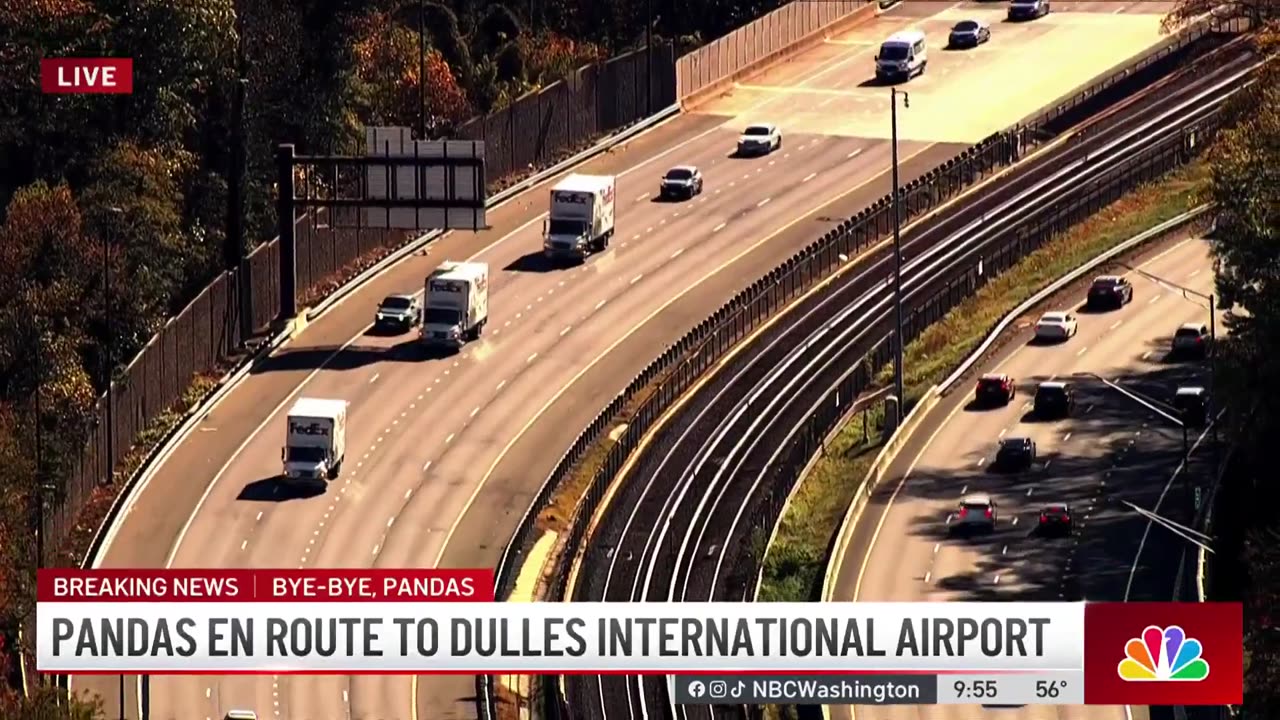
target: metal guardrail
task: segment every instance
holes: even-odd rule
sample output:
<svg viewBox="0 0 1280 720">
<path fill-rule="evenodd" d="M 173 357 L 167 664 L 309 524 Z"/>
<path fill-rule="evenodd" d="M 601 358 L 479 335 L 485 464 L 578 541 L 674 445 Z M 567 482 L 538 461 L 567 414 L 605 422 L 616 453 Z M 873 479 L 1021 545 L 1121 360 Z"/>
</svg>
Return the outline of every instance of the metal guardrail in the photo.
<svg viewBox="0 0 1280 720">
<path fill-rule="evenodd" d="M 536 538 L 539 513 L 589 452 L 625 411 L 626 426 L 593 475 L 570 523 L 565 546 L 572 549 L 582 540 L 586 527 L 615 475 L 650 427 L 702 372 L 771 315 L 835 272 L 848 256 L 877 244 L 892 232 L 892 197 L 887 195 L 816 240 L 740 292 L 657 357 L 593 419 L 564 454 L 544 482 L 505 549 L 496 570 L 496 597 L 509 596 L 524 558 Z M 990 136 L 901 188 L 902 214 L 908 221 L 932 211 L 981 180 L 1016 162 L 1031 148 L 1056 134 L 1055 125 L 1074 112 L 1081 112 L 1088 97 L 1100 103 L 1116 100 L 1168 70 L 1169 65 L 1214 45 L 1204 42 L 1241 33 L 1235 24 L 1206 21 L 1179 34 L 1169 42 L 1123 66 L 1074 96 L 1062 107 L 1043 113 L 1030 122 Z M 496 711 L 491 678 L 480 676 L 476 682 L 481 720 L 490 720 Z M 571 552 L 561 552 L 553 573 L 553 594 L 562 588 Z M 558 713 L 558 690 L 540 691 L 550 713 Z M 942 290 L 955 294 L 960 285 Z M 1100 194 L 1095 192 L 1090 201 L 1096 203 Z"/>
</svg>

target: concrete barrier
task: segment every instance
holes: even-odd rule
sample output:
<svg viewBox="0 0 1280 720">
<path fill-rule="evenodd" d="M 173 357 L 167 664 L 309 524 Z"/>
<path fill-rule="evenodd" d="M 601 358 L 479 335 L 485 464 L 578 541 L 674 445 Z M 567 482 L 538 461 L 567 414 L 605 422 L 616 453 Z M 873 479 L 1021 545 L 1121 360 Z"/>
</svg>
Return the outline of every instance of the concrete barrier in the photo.
<svg viewBox="0 0 1280 720">
<path fill-rule="evenodd" d="M 843 520 L 832 551 L 832 560 L 828 563 L 823 582 L 822 597 L 823 602 L 831 601 L 847 549 L 857 522 L 871 495 L 881 482 L 887 470 L 919 425 L 921 421 L 942 398 L 938 386 L 932 386 L 915 405 L 882 448 L 873 462 Z"/>
<path fill-rule="evenodd" d="M 678 102 L 686 109 L 721 94 L 734 83 L 759 72 L 778 61 L 801 53 L 848 27 L 873 17 L 879 12 L 879 4 L 874 0 L 830 0 L 819 2 L 796 0 L 746 25 L 679 58 L 676 63 L 676 89 Z"/>
</svg>

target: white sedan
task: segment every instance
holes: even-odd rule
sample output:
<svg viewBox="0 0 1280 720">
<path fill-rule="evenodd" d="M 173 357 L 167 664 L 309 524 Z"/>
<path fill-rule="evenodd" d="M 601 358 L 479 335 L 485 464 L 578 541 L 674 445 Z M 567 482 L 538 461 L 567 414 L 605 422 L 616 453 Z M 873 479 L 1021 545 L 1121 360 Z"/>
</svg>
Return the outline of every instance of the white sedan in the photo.
<svg viewBox="0 0 1280 720">
<path fill-rule="evenodd" d="M 768 124 L 754 124 L 747 127 L 738 140 L 737 149 L 737 154 L 741 156 L 767 154 L 782 148 L 782 133 L 776 125 Z"/>
<path fill-rule="evenodd" d="M 1035 325 L 1035 337 L 1039 340 L 1052 340 L 1059 341 L 1068 339 L 1077 333 L 1078 325 L 1075 316 L 1068 312 L 1056 311 L 1045 313 Z"/>
</svg>

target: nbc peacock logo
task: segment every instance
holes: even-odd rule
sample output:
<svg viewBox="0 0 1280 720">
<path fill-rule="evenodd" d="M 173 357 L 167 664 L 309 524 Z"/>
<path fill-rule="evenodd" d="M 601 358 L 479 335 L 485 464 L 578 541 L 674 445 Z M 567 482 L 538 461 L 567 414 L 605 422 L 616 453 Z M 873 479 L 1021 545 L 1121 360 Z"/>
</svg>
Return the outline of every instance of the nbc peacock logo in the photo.
<svg viewBox="0 0 1280 720">
<path fill-rule="evenodd" d="M 1139 638 L 1130 639 L 1125 646 L 1125 658 L 1118 664 L 1118 673 L 1121 679 L 1132 682 L 1199 682 L 1208 677 L 1210 670 L 1208 662 L 1202 658 L 1203 647 L 1199 640 L 1187 637 L 1183 629 L 1177 626 L 1162 627 L 1148 626 Z"/>
</svg>

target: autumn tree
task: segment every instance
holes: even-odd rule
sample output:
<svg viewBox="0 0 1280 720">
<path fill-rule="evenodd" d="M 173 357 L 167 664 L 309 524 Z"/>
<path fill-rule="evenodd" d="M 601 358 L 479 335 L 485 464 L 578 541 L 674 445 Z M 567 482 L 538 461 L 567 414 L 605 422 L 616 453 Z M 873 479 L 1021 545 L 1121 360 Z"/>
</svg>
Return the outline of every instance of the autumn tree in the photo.
<svg viewBox="0 0 1280 720">
<path fill-rule="evenodd" d="M 361 35 L 355 44 L 358 72 L 367 106 L 366 118 L 370 124 L 417 126 L 420 101 L 420 83 L 425 81 L 425 128 L 429 136 L 435 137 L 464 121 L 469 113 L 467 97 L 438 49 L 428 47 L 420 55 L 418 35 L 385 15 L 375 14 L 365 19 Z M 419 79 L 419 72 L 426 72 L 424 81 Z"/>
</svg>

